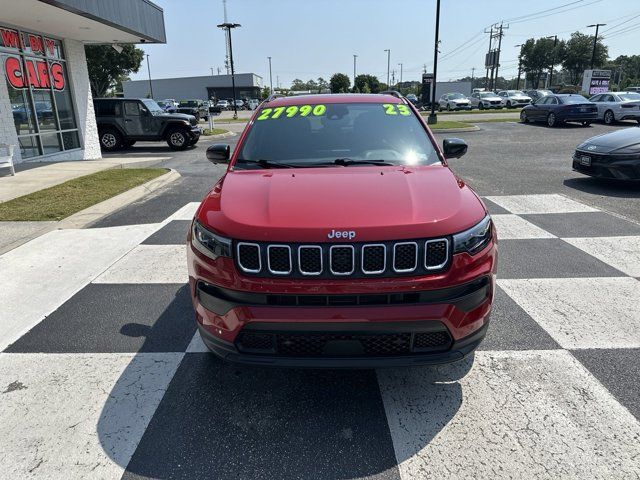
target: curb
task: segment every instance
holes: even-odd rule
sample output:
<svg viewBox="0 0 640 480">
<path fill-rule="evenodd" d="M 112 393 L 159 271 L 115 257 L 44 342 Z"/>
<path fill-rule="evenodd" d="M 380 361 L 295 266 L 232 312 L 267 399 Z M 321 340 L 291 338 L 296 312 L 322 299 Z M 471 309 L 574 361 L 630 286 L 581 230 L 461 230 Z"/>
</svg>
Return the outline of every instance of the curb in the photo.
<svg viewBox="0 0 640 480">
<path fill-rule="evenodd" d="M 235 134 L 237 133 L 229 131 L 227 132 L 222 134 L 208 135 L 202 135 L 201 138 L 204 139 L 216 139 L 225 138 L 233 136 L 237 135 Z"/>
<path fill-rule="evenodd" d="M 35 232 L 12 243 L 4 246 L 0 246 L 0 255 L 16 248 L 34 239 L 51 231 L 62 229 L 81 229 L 132 203 L 165 186 L 179 179 L 181 176 L 176 170 L 171 169 L 166 173 L 147 182 L 74 214 L 66 218 Z"/>
<path fill-rule="evenodd" d="M 430 128 L 431 132 L 436 133 L 457 133 L 472 132 L 482 130 L 476 125 L 473 126 L 463 128 L 445 129 Z"/>
</svg>

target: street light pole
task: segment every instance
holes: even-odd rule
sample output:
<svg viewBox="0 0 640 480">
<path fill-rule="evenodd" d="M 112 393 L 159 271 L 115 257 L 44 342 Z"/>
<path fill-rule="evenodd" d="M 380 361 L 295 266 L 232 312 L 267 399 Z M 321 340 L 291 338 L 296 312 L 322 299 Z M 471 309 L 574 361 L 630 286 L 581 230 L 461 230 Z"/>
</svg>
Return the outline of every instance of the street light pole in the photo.
<svg viewBox="0 0 640 480">
<path fill-rule="evenodd" d="M 353 54 L 353 68 L 354 86 L 354 90 L 355 92 L 356 80 L 356 60 L 358 56 L 357 54 Z"/>
<path fill-rule="evenodd" d="M 437 116 L 435 112 L 436 91 L 437 79 L 437 64 L 439 41 L 439 31 L 440 9 L 440 0 L 437 0 L 436 9 L 435 41 L 434 50 L 434 64 L 432 85 L 431 100 L 431 112 L 428 118 L 428 124 L 437 124 Z"/>
<path fill-rule="evenodd" d="M 228 40 L 229 46 L 229 51 L 230 63 L 232 82 L 232 86 L 234 114 L 234 119 L 237 119 L 237 112 L 236 95 L 235 80 L 234 65 L 232 49 L 231 33 L 231 29 L 236 28 L 241 26 L 240 24 L 232 23 L 225 23 L 217 25 L 218 28 L 222 28 L 226 32 Z"/>
<path fill-rule="evenodd" d="M 591 24 L 586 27 L 589 28 L 595 27 L 596 29 L 594 39 L 590 68 L 593 70 L 594 67 L 595 57 L 597 42 L 599 27 L 601 26 L 605 26 L 607 24 L 602 23 L 603 24 L 599 23 L 595 24 Z"/>
<path fill-rule="evenodd" d="M 149 54 L 146 54 L 147 65 L 148 69 L 148 77 L 149 81 L 150 95 L 152 99 L 154 96 L 153 92 L 151 76 L 150 69 L 149 58 Z"/>
<path fill-rule="evenodd" d="M 272 66 L 271 62 L 272 58 L 271 56 L 268 56 L 269 68 L 270 90 L 270 94 L 273 95 L 273 91 L 272 74 Z"/>
<path fill-rule="evenodd" d="M 388 61 L 387 70 L 387 88 L 390 88 L 390 83 L 389 85 L 390 79 L 390 49 L 386 49 L 383 51 L 387 52 Z"/>
</svg>

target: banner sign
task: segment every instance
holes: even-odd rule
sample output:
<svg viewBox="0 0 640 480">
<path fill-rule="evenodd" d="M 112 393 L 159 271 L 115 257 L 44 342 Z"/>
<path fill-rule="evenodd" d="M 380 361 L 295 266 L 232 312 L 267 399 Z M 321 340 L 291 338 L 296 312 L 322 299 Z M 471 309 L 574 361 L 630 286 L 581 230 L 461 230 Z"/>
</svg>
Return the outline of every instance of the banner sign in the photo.
<svg viewBox="0 0 640 480">
<path fill-rule="evenodd" d="M 611 70 L 585 70 L 583 76 L 582 91 L 587 92 L 592 95 L 609 92 L 610 81 L 612 74 Z"/>
<path fill-rule="evenodd" d="M 431 101 L 431 93 L 433 86 L 433 77 L 434 77 L 432 73 L 422 73 L 421 97 L 421 102 L 424 104 L 429 104 Z"/>
</svg>

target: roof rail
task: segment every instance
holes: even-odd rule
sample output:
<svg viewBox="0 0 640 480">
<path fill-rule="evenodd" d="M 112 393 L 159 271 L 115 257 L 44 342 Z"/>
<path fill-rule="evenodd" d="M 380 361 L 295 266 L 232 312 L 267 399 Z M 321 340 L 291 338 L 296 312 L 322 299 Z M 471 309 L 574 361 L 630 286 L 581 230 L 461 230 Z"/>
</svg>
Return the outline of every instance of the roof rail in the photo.
<svg viewBox="0 0 640 480">
<path fill-rule="evenodd" d="M 385 94 L 394 96 L 401 99 L 405 97 L 399 92 L 394 90 L 386 90 L 379 93 L 381 94 Z"/>
<path fill-rule="evenodd" d="M 274 93 L 270 95 L 269 96 L 265 101 L 265 103 L 267 103 L 277 98 L 282 98 L 287 97 L 283 94 Z"/>
</svg>

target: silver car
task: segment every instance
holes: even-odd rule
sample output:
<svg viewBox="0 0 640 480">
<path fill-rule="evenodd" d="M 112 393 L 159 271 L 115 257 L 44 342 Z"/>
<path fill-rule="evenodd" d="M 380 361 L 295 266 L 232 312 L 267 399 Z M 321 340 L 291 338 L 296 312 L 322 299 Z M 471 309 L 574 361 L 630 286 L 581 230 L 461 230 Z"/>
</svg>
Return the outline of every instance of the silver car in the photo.
<svg viewBox="0 0 640 480">
<path fill-rule="evenodd" d="M 631 119 L 640 122 L 640 93 L 636 92 L 607 92 L 609 93 L 597 94 L 589 99 L 596 104 L 598 109 L 598 119 L 603 120 L 605 124 L 609 125 L 618 121 Z"/>
<path fill-rule="evenodd" d="M 441 96 L 439 100 L 439 110 L 441 111 L 445 109 L 449 111 L 454 110 L 471 110 L 471 102 L 466 96 L 461 93 L 449 93 Z"/>
<path fill-rule="evenodd" d="M 487 109 L 503 109 L 502 98 L 498 96 L 492 92 L 488 92 L 482 91 L 484 92 L 473 92 L 469 98 L 472 108 L 479 108 L 480 110 Z"/>
<path fill-rule="evenodd" d="M 517 107 L 521 107 L 530 104 L 532 101 L 531 97 L 528 96 L 521 91 L 517 90 L 505 90 L 498 92 L 498 96 L 500 96 L 502 100 L 502 105 L 508 108 Z"/>
</svg>

